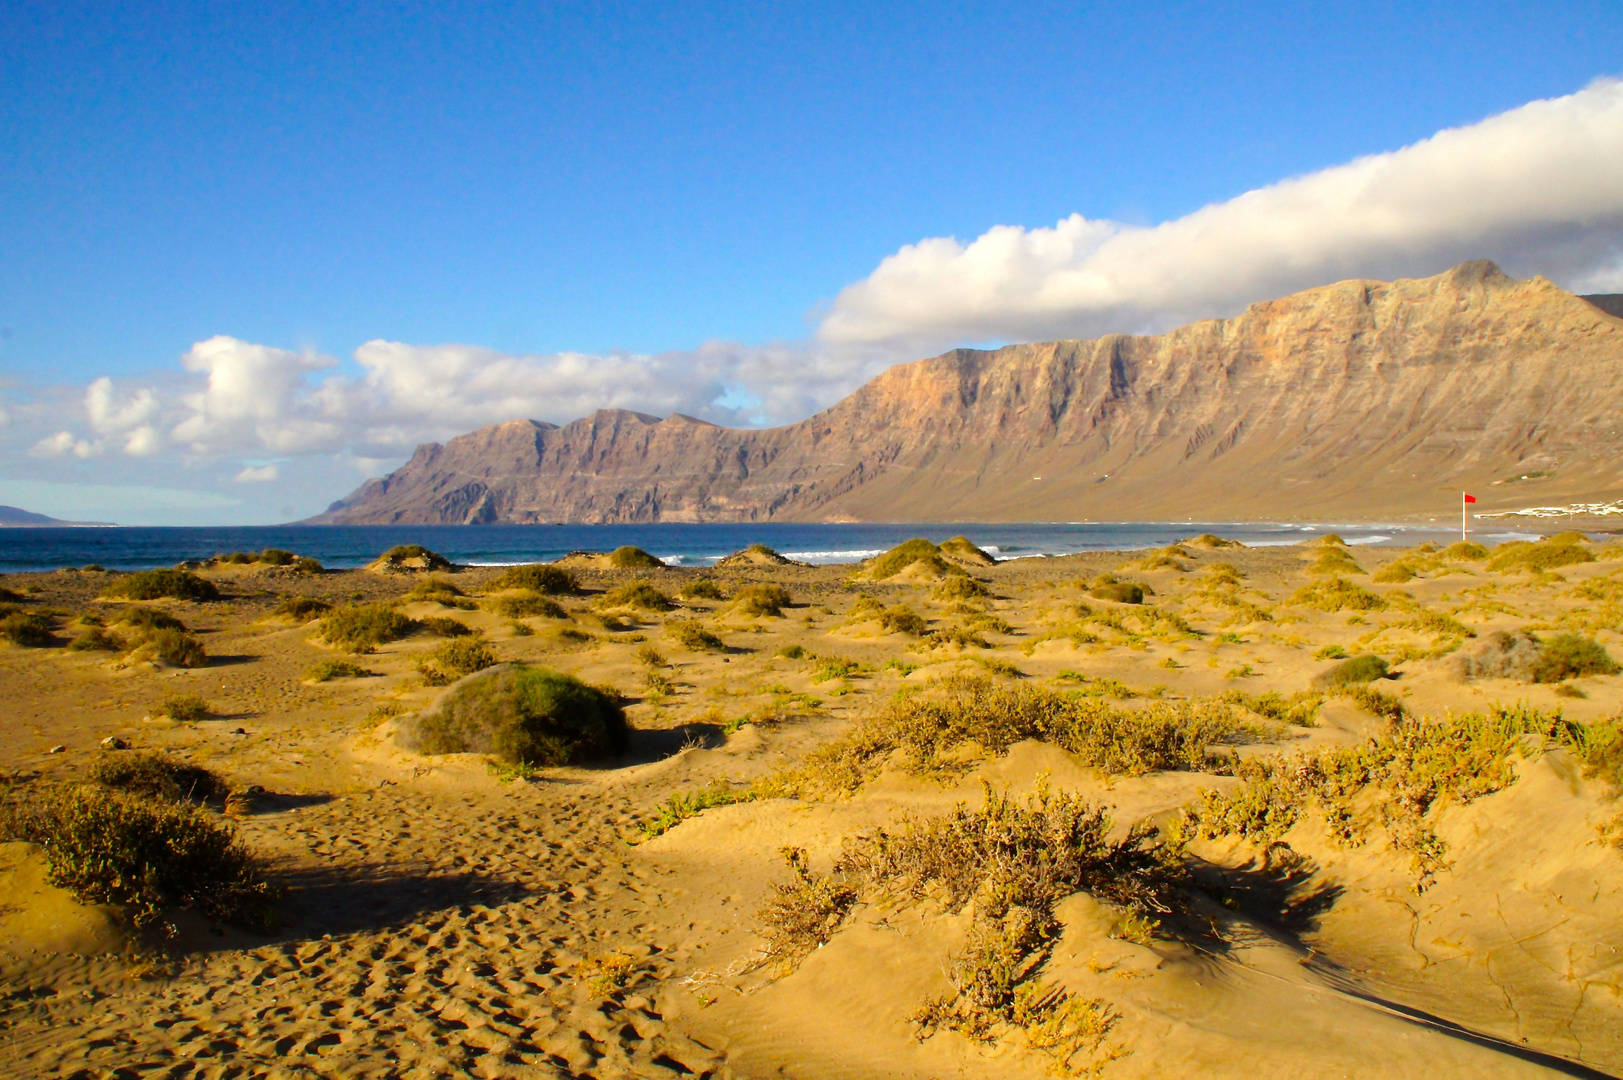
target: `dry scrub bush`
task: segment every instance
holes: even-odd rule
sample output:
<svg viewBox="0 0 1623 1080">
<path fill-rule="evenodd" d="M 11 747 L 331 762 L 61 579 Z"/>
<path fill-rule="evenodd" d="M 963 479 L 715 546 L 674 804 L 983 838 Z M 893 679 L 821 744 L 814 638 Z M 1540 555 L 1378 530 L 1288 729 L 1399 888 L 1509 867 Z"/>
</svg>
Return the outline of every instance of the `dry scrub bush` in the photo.
<svg viewBox="0 0 1623 1080">
<path fill-rule="evenodd" d="M 126 643 L 122 637 L 98 625 L 90 625 L 69 643 L 68 648 L 73 651 L 103 651 L 114 652 L 121 651 L 126 647 Z"/>
<path fill-rule="evenodd" d="M 102 593 L 103 597 L 136 600 L 148 600 L 171 598 L 202 602 L 220 599 L 220 593 L 214 584 L 188 571 L 169 569 L 155 569 L 130 573 L 111 582 Z"/>
<path fill-rule="evenodd" d="M 172 937 L 175 930 L 164 914 L 176 908 L 195 908 L 208 916 L 259 930 L 269 929 L 277 891 L 264 881 L 260 861 L 245 848 L 228 825 L 187 804 L 158 800 L 95 785 L 27 789 L 12 793 L 0 809 L 0 837 L 40 844 L 47 859 L 49 882 L 70 892 L 83 903 L 121 905 L 137 928 Z"/>
<path fill-rule="evenodd" d="M 468 636 L 448 640 L 438 646 L 430 656 L 419 661 L 418 668 L 428 686 L 447 686 L 466 676 L 493 666 L 498 662 L 495 653 L 481 637 Z"/>
<path fill-rule="evenodd" d="M 139 607 L 122 612 L 117 619 L 118 623 L 138 632 L 169 629 L 183 631 L 188 629 L 179 619 L 163 609 Z"/>
<path fill-rule="evenodd" d="M 483 670 L 456 683 L 431 709 L 402 724 L 408 743 L 424 754 L 488 753 L 504 764 L 543 767 L 569 765 L 623 753 L 629 746 L 629 726 L 616 698 L 567 674 L 540 667 L 506 664 Z"/>
<path fill-rule="evenodd" d="M 506 618 L 515 619 L 530 617 L 541 617 L 553 619 L 564 619 L 568 617 L 568 613 L 560 604 L 537 591 L 523 591 L 515 595 L 500 596 L 489 602 L 495 611 Z"/>
<path fill-rule="evenodd" d="M 273 616 L 285 618 L 301 623 L 309 621 L 330 610 L 331 605 L 325 601 L 316 598 L 301 596 L 287 596 L 282 599 L 272 611 Z"/>
<path fill-rule="evenodd" d="M 1509 786 L 1517 778 L 1512 758 L 1530 753 L 1527 737 L 1572 739 L 1573 725 L 1535 710 L 1519 707 L 1430 720 L 1404 716 L 1385 733 L 1358 745 L 1252 758 L 1235 764 L 1235 773 L 1244 783 L 1227 793 L 1205 791 L 1197 808 L 1186 812 L 1185 833 L 1213 838 L 1230 835 L 1262 840 L 1278 840 L 1311 810 L 1321 815 L 1330 838 L 1346 846 L 1361 846 L 1376 827 L 1382 829 L 1392 847 L 1409 855 L 1419 889 L 1428 886 L 1446 866 L 1447 845 L 1429 826 L 1431 811 L 1448 802 L 1463 804 Z"/>
<path fill-rule="evenodd" d="M 892 577 L 915 564 L 921 564 L 934 573 L 952 576 L 967 576 L 966 571 L 942 557 L 942 548 L 925 539 L 915 538 L 904 542 L 877 558 L 867 571 L 867 576 L 873 580 L 883 580 Z"/>
<path fill-rule="evenodd" d="M 708 578 L 702 578 L 684 584 L 677 594 L 682 598 L 688 600 L 702 599 L 719 601 L 725 599 L 723 592 L 715 582 Z"/>
<path fill-rule="evenodd" d="M 200 641 L 193 635 L 185 631 L 168 627 L 140 632 L 129 655 L 130 661 L 150 661 L 173 667 L 193 668 L 205 666 L 207 662 L 206 650 Z"/>
<path fill-rule="evenodd" d="M 208 769 L 159 752 L 124 750 L 104 753 L 97 758 L 90 771 L 90 778 L 95 783 L 131 794 L 173 802 L 222 802 L 229 793 L 228 785 Z"/>
<path fill-rule="evenodd" d="M 1300 587 L 1290 598 L 1289 603 L 1331 613 L 1347 609 L 1358 611 L 1386 610 L 1390 605 L 1386 598 L 1338 577 Z"/>
<path fill-rule="evenodd" d="M 1595 558 L 1591 551 L 1578 545 L 1571 537 L 1583 540 L 1580 534 L 1563 534 L 1563 536 L 1535 543 L 1520 541 L 1505 544 L 1496 549 L 1487 566 L 1488 571 L 1513 571 L 1546 572 L 1560 567 L 1592 562 Z"/>
<path fill-rule="evenodd" d="M 1408 619 L 1398 624 L 1402 627 L 1439 636 L 1452 636 L 1462 638 L 1473 638 L 1477 636 L 1474 630 L 1449 615 L 1425 610 L 1418 610 Z"/>
<path fill-rule="evenodd" d="M 1136 605 L 1143 603 L 1145 592 L 1142 584 L 1112 581 L 1096 583 L 1089 589 L 1089 595 L 1096 599 Z"/>
<path fill-rule="evenodd" d="M 1539 657 L 1532 674 L 1533 682 L 1554 683 L 1570 678 L 1591 675 L 1611 675 L 1619 672 L 1619 666 L 1596 640 L 1575 634 L 1563 633 L 1548 638 L 1540 644 Z"/>
<path fill-rule="evenodd" d="M 51 619 L 41 613 L 15 611 L 0 618 L 0 636 L 15 645 L 30 648 L 47 648 L 56 644 Z"/>
<path fill-rule="evenodd" d="M 890 702 L 882 712 L 859 722 L 848 735 L 811 753 L 801 764 L 767 778 L 758 787 L 763 794 L 808 796 L 852 794 L 896 758 L 903 769 L 914 774 L 950 774 L 966 766 L 947 759 L 967 742 L 989 754 L 1002 755 L 1015 743 L 1031 738 L 1056 744 L 1089 765 L 1113 774 L 1137 775 L 1154 770 L 1207 768 L 1209 748 L 1240 736 L 1265 739 L 1274 733 L 1239 721 L 1225 704 L 1210 702 L 1156 702 L 1137 709 L 1112 706 L 1099 699 L 1070 697 L 1027 685 L 995 683 L 986 677 L 958 677 L 944 680 L 937 694 L 912 696 Z"/>
<path fill-rule="evenodd" d="M 453 564 L 441 555 L 417 544 L 405 544 L 392 547 L 382 554 L 377 561 L 390 568 L 401 568 L 409 560 L 422 560 L 425 565 L 421 568 L 431 571 L 454 570 Z"/>
<path fill-rule="evenodd" d="M 996 560 L 987 552 L 976 545 L 965 536 L 959 535 L 944 541 L 939 545 L 940 552 L 947 557 L 978 565 L 989 566 L 995 564 Z"/>
<path fill-rule="evenodd" d="M 1249 695 L 1239 691 L 1230 691 L 1222 696 L 1225 702 L 1242 706 L 1274 722 L 1300 727 L 1318 727 L 1317 712 L 1325 699 L 1325 694 L 1308 691 L 1298 692 L 1288 698 L 1276 691 L 1269 691 L 1256 695 Z"/>
<path fill-rule="evenodd" d="M 1446 559 L 1453 561 L 1483 561 L 1489 558 L 1490 554 L 1489 550 L 1481 544 L 1467 541 L 1459 541 L 1451 544 L 1442 550 L 1441 555 Z"/>
<path fill-rule="evenodd" d="M 693 620 L 671 620 L 665 624 L 664 631 L 667 636 L 683 647 L 695 651 L 725 651 L 726 647 L 723 640 Z"/>
<path fill-rule="evenodd" d="M 315 682 L 325 682 L 335 678 L 375 676 L 377 673 L 353 662 L 334 658 L 328 658 L 317 662 L 309 671 L 307 678 Z"/>
<path fill-rule="evenodd" d="M 201 696 L 194 694 L 172 694 L 165 697 L 161 703 L 154 708 L 153 715 L 165 717 L 178 722 L 197 722 L 208 718 L 212 713 L 212 708 Z"/>
<path fill-rule="evenodd" d="M 370 653 L 376 646 L 408 636 L 421 628 L 421 624 L 383 602 L 348 606 L 334 610 L 322 621 L 321 630 L 323 639 L 329 644 L 357 654 Z"/>
<path fill-rule="evenodd" d="M 662 612 L 672 610 L 676 606 L 669 596 L 646 581 L 638 581 L 618 586 L 603 594 L 597 601 L 598 606 L 604 608 L 628 607 L 645 610 Z"/>
<path fill-rule="evenodd" d="M 1572 677 L 1615 674 L 1621 669 L 1601 645 L 1593 639 L 1570 633 L 1559 634 L 1542 641 L 1529 631 L 1494 631 L 1472 654 L 1460 654 L 1454 661 L 1454 674 L 1465 680 L 1495 677 L 1543 683 L 1557 683 Z"/>
<path fill-rule="evenodd" d="M 580 587 L 577 575 L 565 568 L 544 564 L 531 564 L 511 567 L 490 583 L 489 590 L 520 589 L 545 595 L 555 595 L 579 592 Z"/>
<path fill-rule="evenodd" d="M 732 608 L 737 613 L 750 616 L 773 617 L 782 617 L 782 609 L 792 603 L 792 599 L 788 591 L 780 586 L 768 584 L 754 584 L 743 587 L 736 592 Z"/>
<path fill-rule="evenodd" d="M 1051 1051 L 1063 1067 L 1081 1055 L 1114 1056 L 1105 1043 L 1116 1017 L 1102 1000 L 1076 998 L 1040 977 L 1062 928 L 1054 907 L 1069 896 L 1085 892 L 1152 926 L 1182 905 L 1175 854 L 1153 842 L 1154 830 L 1139 825 L 1112 843 L 1112 823 L 1105 811 L 1072 794 L 1041 790 L 1022 804 L 985 786 L 984 806 L 974 810 L 963 803 L 947 814 L 928 818 L 908 817 L 896 828 L 846 842 L 832 875 L 812 874 L 801 851 L 785 851 L 796 877 L 776 890 L 760 913 L 769 959 L 792 963 L 831 938 L 859 898 L 897 904 L 933 900 L 949 913 L 972 912 L 967 944 L 946 961 L 952 993 L 924 1004 L 913 1016 L 924 1038 L 943 1028 L 991 1042 L 1010 1027 L 1024 1030 L 1028 1044 Z"/>
<path fill-rule="evenodd" d="M 608 562 L 611 567 L 618 569 L 647 569 L 662 568 L 666 565 L 659 559 L 641 548 L 628 545 L 617 548 L 608 555 Z"/>
<path fill-rule="evenodd" d="M 1416 578 L 1416 571 L 1407 561 L 1400 559 L 1387 564 L 1375 573 L 1372 578 L 1373 582 L 1383 584 L 1404 584 Z"/>
<path fill-rule="evenodd" d="M 917 636 L 924 634 L 928 629 L 926 620 L 906 604 L 898 604 L 883 611 L 879 620 L 884 631 L 888 633 L 894 632 Z"/>
<path fill-rule="evenodd" d="M 1327 547 L 1322 549 L 1315 560 L 1308 568 L 1308 574 L 1318 574 L 1364 573 L 1360 565 L 1341 547 Z"/>
</svg>

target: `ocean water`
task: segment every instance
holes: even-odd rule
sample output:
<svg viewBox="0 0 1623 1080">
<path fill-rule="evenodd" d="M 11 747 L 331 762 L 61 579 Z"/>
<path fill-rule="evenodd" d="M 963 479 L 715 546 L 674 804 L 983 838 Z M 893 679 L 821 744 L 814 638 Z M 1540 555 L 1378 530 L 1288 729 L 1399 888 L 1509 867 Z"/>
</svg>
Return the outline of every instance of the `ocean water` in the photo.
<svg viewBox="0 0 1623 1080">
<path fill-rule="evenodd" d="M 131 570 L 164 566 L 229 552 L 284 548 L 334 568 L 360 567 L 394 544 L 419 543 L 463 565 L 498 565 L 550 561 L 576 550 L 606 551 L 625 544 L 644 548 L 673 565 L 704 566 L 753 543 L 763 543 L 792 558 L 818 564 L 857 562 L 919 535 L 937 542 L 962 533 L 999 559 L 1158 547 L 1208 532 L 1256 546 L 1292 544 L 1334 532 L 1352 544 L 1412 545 L 1428 539 L 1447 543 L 1459 534 L 1434 528 L 1358 525 L 1185 522 L 1181 523 L 663 524 L 637 525 L 351 526 L 24 528 L 0 529 L 0 572 L 26 572 L 96 564 L 111 569 Z M 1495 529 L 1472 537 L 1490 543 L 1533 535 Z"/>
</svg>

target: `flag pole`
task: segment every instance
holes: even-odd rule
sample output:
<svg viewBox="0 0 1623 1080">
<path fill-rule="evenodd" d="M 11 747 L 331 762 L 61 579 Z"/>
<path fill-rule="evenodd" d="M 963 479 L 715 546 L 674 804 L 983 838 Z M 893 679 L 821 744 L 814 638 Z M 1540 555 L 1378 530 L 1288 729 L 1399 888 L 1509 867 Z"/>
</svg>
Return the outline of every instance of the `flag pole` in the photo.
<svg viewBox="0 0 1623 1080">
<path fill-rule="evenodd" d="M 1462 543 L 1468 542 L 1467 529 L 1467 518 L 1466 503 L 1467 497 L 1466 493 L 1462 490 L 1461 513 L 1462 539 Z"/>
</svg>

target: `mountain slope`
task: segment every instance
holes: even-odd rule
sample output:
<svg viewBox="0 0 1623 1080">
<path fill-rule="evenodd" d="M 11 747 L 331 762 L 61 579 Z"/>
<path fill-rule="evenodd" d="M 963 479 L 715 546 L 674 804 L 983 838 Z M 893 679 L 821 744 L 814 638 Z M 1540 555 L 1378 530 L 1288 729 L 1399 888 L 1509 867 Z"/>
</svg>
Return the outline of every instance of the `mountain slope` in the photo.
<svg viewBox="0 0 1623 1080">
<path fill-rule="evenodd" d="M 831 408 L 794 426 L 734 431 L 675 414 L 665 419 L 609 409 L 561 427 L 520 419 L 419 448 L 408 464 L 334 504 L 314 523 L 607 522 L 819 520 L 1026 520 L 1328 517 L 1385 518 L 1447 512 L 1462 486 L 1493 492 L 1492 505 L 1623 495 L 1623 321 L 1541 278 L 1514 281 L 1488 262 L 1473 262 L 1432 278 L 1394 282 L 1348 281 L 1252 306 L 1234 319 L 1202 321 L 1162 335 L 1010 346 L 993 351 L 962 350 L 891 368 Z"/>
</svg>

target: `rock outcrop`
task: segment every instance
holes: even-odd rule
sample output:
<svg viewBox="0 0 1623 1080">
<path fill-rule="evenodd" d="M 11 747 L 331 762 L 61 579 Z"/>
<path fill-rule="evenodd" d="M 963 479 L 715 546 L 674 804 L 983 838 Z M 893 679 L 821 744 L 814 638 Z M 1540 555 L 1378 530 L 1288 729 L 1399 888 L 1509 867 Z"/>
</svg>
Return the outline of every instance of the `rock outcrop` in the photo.
<svg viewBox="0 0 1623 1080">
<path fill-rule="evenodd" d="M 1386 519 L 1447 513 L 1467 487 L 1490 506 L 1623 496 L 1623 320 L 1543 279 L 1514 280 L 1489 262 L 1471 262 L 1432 278 L 1392 282 L 1348 281 L 1254 305 L 1233 319 L 1202 321 L 1162 335 L 1015 345 L 992 351 L 962 349 L 888 370 L 828 410 L 797 424 L 765 430 L 730 430 L 687 417 L 604 410 L 565 426 L 517 419 L 418 450 L 406 465 L 338 502 L 311 522 L 354 524 L 435 523 L 1287 519 Z"/>
</svg>

